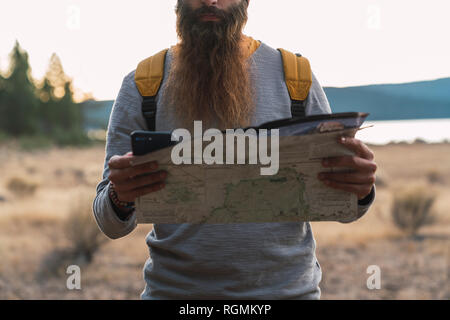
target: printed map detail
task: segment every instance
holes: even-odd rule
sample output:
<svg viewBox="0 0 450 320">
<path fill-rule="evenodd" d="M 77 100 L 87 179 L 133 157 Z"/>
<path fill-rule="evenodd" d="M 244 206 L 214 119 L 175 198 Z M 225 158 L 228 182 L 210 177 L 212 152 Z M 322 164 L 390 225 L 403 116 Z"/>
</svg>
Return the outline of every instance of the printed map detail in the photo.
<svg viewBox="0 0 450 320">
<path fill-rule="evenodd" d="M 249 218 L 256 221 L 273 221 L 286 220 L 290 218 L 294 221 L 302 218 L 307 219 L 309 212 L 309 207 L 305 198 L 305 183 L 303 174 L 297 172 L 292 168 L 281 168 L 277 176 L 263 176 L 259 178 L 249 179 L 240 179 L 238 183 L 231 182 L 224 185 L 224 198 L 221 206 L 212 208 L 210 216 L 206 218 L 205 223 L 246 222 Z"/>
<path fill-rule="evenodd" d="M 156 160 L 160 163 L 160 168 L 169 171 L 166 186 L 163 190 L 139 198 L 136 203 L 138 223 L 169 224 L 192 223 L 220 223 L 281 222 L 308 221 L 347 221 L 357 218 L 357 195 L 329 188 L 317 179 L 318 172 L 331 171 L 321 166 L 321 158 L 353 154 L 337 142 L 337 138 L 342 132 L 326 133 L 289 137 L 280 137 L 280 149 L 279 170 L 277 174 L 272 176 L 261 176 L 260 171 L 261 165 L 173 165 L 170 160 L 170 149 L 164 149 L 143 157 L 133 165 Z M 344 132 L 348 136 L 354 136 L 356 130 Z"/>
</svg>

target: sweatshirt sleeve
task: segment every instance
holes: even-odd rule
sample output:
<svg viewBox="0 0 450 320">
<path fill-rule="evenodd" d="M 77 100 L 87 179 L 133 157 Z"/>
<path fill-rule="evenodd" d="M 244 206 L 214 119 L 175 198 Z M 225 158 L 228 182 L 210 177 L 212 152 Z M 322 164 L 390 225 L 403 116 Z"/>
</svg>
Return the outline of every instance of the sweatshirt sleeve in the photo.
<svg viewBox="0 0 450 320">
<path fill-rule="evenodd" d="M 312 83 L 308 97 L 306 101 L 306 114 L 308 115 L 328 114 L 332 112 L 329 102 L 324 91 L 322 87 L 313 73 L 312 78 Z M 339 221 L 345 223 L 349 223 L 357 220 L 360 218 L 368 211 L 375 199 L 376 189 L 374 185 L 371 192 L 366 199 L 358 202 L 358 215 L 356 219 L 349 221 Z"/>
<path fill-rule="evenodd" d="M 115 212 L 108 194 L 108 190 L 110 182 L 108 179 L 109 173 L 108 160 L 115 155 L 124 155 L 131 151 L 131 143 L 130 134 L 136 130 L 146 130 L 145 120 L 140 112 L 141 108 L 142 98 L 136 86 L 134 79 L 135 70 L 124 78 L 117 98 L 114 103 L 109 120 L 107 135 L 104 166 L 102 180 L 97 186 L 96 191 L 97 193 L 93 203 L 93 212 L 98 225 L 102 232 L 111 239 L 117 239 L 125 236 L 132 232 L 136 227 L 136 216 L 134 213 L 126 220 L 121 220 Z"/>
</svg>

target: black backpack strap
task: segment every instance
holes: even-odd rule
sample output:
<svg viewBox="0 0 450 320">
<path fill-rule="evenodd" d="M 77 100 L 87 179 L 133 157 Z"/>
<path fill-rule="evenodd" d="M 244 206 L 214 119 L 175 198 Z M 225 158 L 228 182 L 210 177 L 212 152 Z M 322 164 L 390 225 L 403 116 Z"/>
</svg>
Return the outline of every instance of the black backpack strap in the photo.
<svg viewBox="0 0 450 320">
<path fill-rule="evenodd" d="M 301 101 L 299 100 L 291 100 L 291 110 L 292 118 L 301 118 L 306 117 L 306 100 Z"/>
<path fill-rule="evenodd" d="M 143 97 L 142 108 L 142 112 L 147 124 L 148 131 L 156 131 L 156 115 L 157 109 L 156 96 L 153 96 L 149 97 Z"/>
<path fill-rule="evenodd" d="M 291 113 L 293 118 L 301 118 L 306 117 L 306 100 L 295 100 L 291 99 Z M 302 55 L 297 53 L 296 54 L 297 57 L 302 57 Z"/>
</svg>

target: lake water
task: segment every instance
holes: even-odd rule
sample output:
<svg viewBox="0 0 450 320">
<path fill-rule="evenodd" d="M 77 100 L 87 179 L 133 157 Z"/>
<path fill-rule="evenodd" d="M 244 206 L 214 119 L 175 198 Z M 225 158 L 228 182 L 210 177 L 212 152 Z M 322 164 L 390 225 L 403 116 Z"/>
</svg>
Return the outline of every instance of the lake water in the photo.
<svg viewBox="0 0 450 320">
<path fill-rule="evenodd" d="M 362 127 L 373 126 L 373 127 L 362 130 L 357 133 L 356 137 L 364 142 L 374 144 L 385 144 L 391 142 L 414 142 L 417 138 L 431 143 L 442 142 L 445 140 L 450 141 L 450 119 L 429 119 L 425 120 L 412 120 L 390 121 L 369 121 L 364 123 Z"/>
</svg>

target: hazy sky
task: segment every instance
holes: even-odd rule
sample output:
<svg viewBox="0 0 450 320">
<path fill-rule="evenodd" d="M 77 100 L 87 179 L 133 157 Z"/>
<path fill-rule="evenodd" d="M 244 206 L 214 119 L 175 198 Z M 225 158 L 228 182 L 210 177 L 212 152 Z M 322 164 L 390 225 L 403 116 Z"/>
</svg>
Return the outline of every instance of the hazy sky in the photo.
<svg viewBox="0 0 450 320">
<path fill-rule="evenodd" d="M 450 9 L 450 0 L 316 0 L 312 1 L 296 0 L 251 0 L 249 12 L 249 20 L 245 33 L 275 48 L 280 47 L 303 54 L 310 59 L 314 71 L 323 86 L 342 86 L 378 83 L 390 83 L 432 79 L 450 76 L 450 20 L 448 16 Z M 97 99 L 115 99 L 124 76 L 134 69 L 141 60 L 176 42 L 174 6 L 177 0 L 129 0 L 125 1 L 87 0 L 0 0 L 0 68 L 5 69 L 8 63 L 8 55 L 17 39 L 29 54 L 34 78 L 42 78 L 52 53 L 56 52 L 61 59 L 66 73 L 74 79 L 75 86 L 86 92 L 92 92 Z"/>
</svg>

